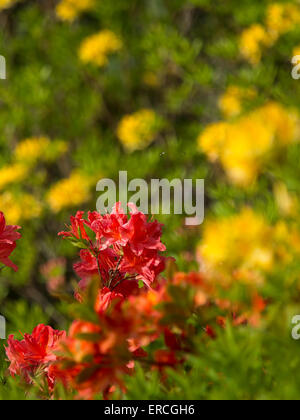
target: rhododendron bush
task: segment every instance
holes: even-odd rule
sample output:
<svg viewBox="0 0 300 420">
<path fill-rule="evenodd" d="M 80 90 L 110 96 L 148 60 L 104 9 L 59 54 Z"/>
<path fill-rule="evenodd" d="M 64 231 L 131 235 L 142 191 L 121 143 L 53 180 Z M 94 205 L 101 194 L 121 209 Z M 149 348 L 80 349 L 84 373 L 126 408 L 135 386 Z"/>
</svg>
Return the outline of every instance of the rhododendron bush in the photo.
<svg viewBox="0 0 300 420">
<path fill-rule="evenodd" d="M 225 328 L 227 321 L 236 326 L 250 322 L 257 324 L 265 306 L 262 298 L 256 296 L 253 308 L 248 314 L 242 312 L 242 308 L 232 308 L 229 302 L 214 299 L 214 291 L 199 273 L 186 274 L 178 273 L 166 280 L 160 275 L 173 261 L 164 256 L 166 248 L 161 241 L 162 227 L 157 221 L 149 221 L 143 213 L 139 212 L 134 204 L 129 203 L 130 215 L 126 214 L 118 202 L 111 213 L 103 215 L 90 211 L 85 219 L 84 212 L 77 212 L 67 230 L 58 234 L 80 249 L 80 263 L 73 264 L 80 280 L 73 297 L 79 304 L 70 304 L 78 317 L 72 323 L 67 333 L 42 324 L 36 326 L 31 334 L 25 333 L 22 340 L 15 339 L 13 335 L 9 335 L 6 355 L 10 363 L 9 372 L 13 377 L 17 376 L 21 384 L 32 386 L 41 398 L 53 398 L 60 393 L 55 388 L 60 384 L 75 398 L 92 399 L 99 395 L 109 398 L 114 393 L 126 394 L 125 375 L 134 375 L 137 363 L 158 371 L 163 380 L 167 368 L 174 368 L 184 364 L 187 355 L 193 351 L 193 335 L 199 330 L 204 341 L 217 338 L 216 325 Z M 211 314 L 210 325 L 200 320 L 200 308 L 211 306 L 219 310 L 219 316 Z M 181 307 L 176 305 L 175 294 L 187 295 Z M 6 232 L 13 232 L 17 227 L 5 226 Z M 199 320 L 199 325 L 188 322 L 193 317 Z M 14 234 L 13 239 L 20 237 Z"/>
<path fill-rule="evenodd" d="M 300 165 L 300 66 L 300 4 L 298 0 L 148 0 L 0 0 L 0 399 L 66 400 L 273 399 L 299 399 L 300 377 L 299 325 L 300 305 Z M 194 214 L 180 214 L 172 192 L 170 207 L 152 205 L 153 184 L 159 180 L 179 182 L 205 180 L 205 216 L 202 226 L 186 225 L 186 219 L 197 222 Z M 150 200 L 148 212 L 129 190 L 126 200 L 118 182 L 120 173 L 127 173 L 128 184 L 148 185 L 148 195 L 136 190 Z M 100 197 L 99 180 L 115 181 L 117 194 L 107 193 L 110 209 L 100 214 L 96 209 Z M 151 214 L 159 206 L 160 214 Z"/>
<path fill-rule="evenodd" d="M 232 330 L 245 330 L 247 326 L 256 329 L 260 327 L 267 302 L 253 289 L 250 302 L 238 303 L 220 297 L 220 291 L 199 272 L 184 273 L 176 272 L 175 260 L 166 256 L 166 246 L 161 242 L 162 226 L 155 220 L 150 220 L 132 204 L 128 203 L 129 217 L 122 208 L 121 203 L 116 203 L 111 213 L 103 214 L 90 211 L 86 217 L 82 211 L 71 217 L 71 224 L 58 235 L 80 249 L 80 262 L 74 263 L 74 269 L 80 280 L 68 302 L 70 316 L 74 318 L 67 331 L 54 329 L 49 325 L 38 324 L 31 333 L 25 332 L 21 339 L 9 336 L 5 350 L 8 366 L 7 374 L 26 390 L 26 396 L 45 399 L 66 398 L 85 399 L 125 397 L 136 375 L 153 375 L 161 384 L 161 391 L 176 392 L 169 384 L 169 376 L 174 378 L 183 370 L 189 372 L 199 356 L 199 346 L 208 349 L 220 336 L 224 341 L 233 339 Z M 1 212 L 3 230 L 2 237 L 3 257 L 2 262 L 16 270 L 16 266 L 7 258 L 16 246 L 15 241 L 21 237 L 16 231 L 19 227 L 6 225 L 5 218 Z M 57 297 L 66 298 L 61 287 Z M 162 273 L 166 270 L 167 279 Z"/>
</svg>

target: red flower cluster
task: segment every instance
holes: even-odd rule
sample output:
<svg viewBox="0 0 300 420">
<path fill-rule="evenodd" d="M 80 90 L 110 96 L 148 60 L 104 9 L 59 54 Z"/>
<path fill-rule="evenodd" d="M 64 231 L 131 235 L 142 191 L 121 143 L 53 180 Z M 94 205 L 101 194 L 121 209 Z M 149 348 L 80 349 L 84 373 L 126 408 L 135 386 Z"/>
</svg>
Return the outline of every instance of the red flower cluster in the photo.
<svg viewBox="0 0 300 420">
<path fill-rule="evenodd" d="M 117 202 L 111 214 L 102 215 L 96 212 L 89 212 L 87 220 L 83 218 L 84 212 L 78 212 L 75 217 L 71 217 L 71 230 L 58 234 L 69 239 L 75 244 L 82 249 L 80 253 L 80 262 L 74 265 L 74 269 L 81 279 L 80 288 L 85 289 L 90 279 L 94 276 L 100 275 L 103 287 L 126 296 L 132 294 L 133 290 L 138 288 L 138 282 L 142 281 L 147 287 L 151 286 L 158 276 L 165 268 L 166 258 L 159 254 L 167 249 L 161 242 L 162 226 L 157 221 L 149 222 L 144 214 L 138 211 L 134 204 L 128 204 L 130 210 L 130 219 L 124 212 L 120 203 Z"/>
<path fill-rule="evenodd" d="M 21 235 L 17 231 L 21 227 L 17 226 L 6 225 L 5 215 L 0 211 L 0 263 L 12 268 L 17 272 L 17 265 L 13 264 L 9 257 L 16 247 L 16 240 L 20 239 Z"/>
<path fill-rule="evenodd" d="M 13 335 L 9 336 L 6 351 L 7 356 L 10 362 L 9 370 L 12 376 L 18 375 L 24 378 L 27 383 L 32 383 L 32 379 L 39 373 L 47 378 L 49 389 L 53 389 L 55 377 L 51 372 L 51 367 L 57 359 L 55 353 L 58 349 L 58 345 L 61 340 L 65 338 L 66 334 L 64 331 L 53 330 L 51 327 L 41 324 L 34 329 L 32 335 L 25 334 L 22 341 L 15 340 Z"/>
<path fill-rule="evenodd" d="M 77 391 L 79 398 L 91 399 L 96 395 L 102 393 L 106 396 L 117 386 L 121 389 L 125 389 L 120 375 L 133 373 L 134 361 L 140 361 L 149 356 L 143 348 L 158 338 L 165 329 L 158 324 L 163 314 L 155 308 L 164 298 L 166 292 L 164 287 L 157 291 L 145 291 L 137 296 L 132 296 L 125 300 L 123 296 L 105 289 L 100 292 L 95 307 L 99 321 L 94 323 L 83 321 L 76 321 L 72 324 L 67 338 L 62 344 L 62 356 L 56 365 L 57 378 L 61 380 L 67 388 Z M 160 357 L 159 361 L 153 360 L 153 365 L 157 364 L 161 367 L 173 365 L 169 360 L 163 360 Z M 171 360 L 175 360 L 175 354 Z"/>
<path fill-rule="evenodd" d="M 166 249 L 161 240 L 162 226 L 156 221 L 149 222 L 144 214 L 138 212 L 134 205 L 129 204 L 130 218 L 126 215 L 118 202 L 110 214 L 102 216 L 98 212 L 89 213 L 86 220 L 82 211 L 72 218 L 69 231 L 59 233 L 80 248 L 81 261 L 73 266 L 81 279 L 77 306 L 78 316 L 71 326 L 68 334 L 40 324 L 31 335 L 26 334 L 20 343 L 10 335 L 6 352 L 11 363 L 9 370 L 12 375 L 20 375 L 28 384 L 40 377 L 45 384 L 47 395 L 54 393 L 56 383 L 61 382 L 66 390 L 78 398 L 92 399 L 102 393 L 107 399 L 112 391 L 126 389 L 123 380 L 124 374 L 133 374 L 136 360 L 150 369 L 159 369 L 163 381 L 166 377 L 166 366 L 175 368 L 187 359 L 186 355 L 194 352 L 198 345 L 199 336 L 205 340 L 215 339 L 228 321 L 237 327 L 248 322 L 256 326 L 266 303 L 256 293 L 250 306 L 218 298 L 218 290 L 199 273 L 173 273 L 174 263 L 168 265 L 169 285 L 163 280 L 159 282 L 159 275 L 165 268 L 167 259 L 160 254 Z M 51 264 L 43 269 L 45 275 L 51 274 L 56 265 Z M 98 281 L 94 282 L 92 277 L 101 278 L 101 288 Z"/>
<path fill-rule="evenodd" d="M 80 262 L 74 265 L 74 269 L 81 279 L 78 296 L 81 303 L 87 305 L 84 290 L 89 290 L 94 276 L 101 278 L 101 285 L 94 304 L 95 323 L 78 320 L 74 321 L 66 338 L 64 332 L 55 331 L 51 328 L 42 325 L 36 328 L 32 335 L 26 335 L 20 343 L 11 336 L 8 341 L 7 355 L 11 363 L 10 368 L 11 374 L 20 376 L 30 383 L 33 377 L 39 373 L 47 380 L 50 392 L 56 381 L 60 381 L 69 389 L 76 390 L 80 398 L 91 398 L 100 391 L 106 394 L 116 385 L 122 386 L 119 376 L 123 373 L 131 373 L 135 360 L 148 355 L 142 348 L 158 337 L 162 331 L 158 324 L 162 316 L 155 306 L 163 299 L 166 292 L 165 287 L 157 287 L 156 280 L 165 267 L 166 258 L 160 254 L 166 249 L 161 240 L 162 226 L 156 221 L 151 221 L 132 204 L 128 204 L 131 214 L 128 218 L 118 202 L 110 214 L 102 215 L 96 212 L 90 212 L 85 220 L 83 212 L 78 212 L 75 217 L 71 217 L 71 225 L 68 231 L 59 233 L 80 248 Z M 154 284 L 157 290 L 153 289 Z"/>
</svg>

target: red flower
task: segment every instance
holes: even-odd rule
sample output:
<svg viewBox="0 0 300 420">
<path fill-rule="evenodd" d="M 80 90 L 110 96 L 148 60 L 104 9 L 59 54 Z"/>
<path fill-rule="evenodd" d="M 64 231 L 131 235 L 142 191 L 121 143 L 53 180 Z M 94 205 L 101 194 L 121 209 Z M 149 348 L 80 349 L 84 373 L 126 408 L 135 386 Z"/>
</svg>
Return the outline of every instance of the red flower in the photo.
<svg viewBox="0 0 300 420">
<path fill-rule="evenodd" d="M 127 204 L 131 211 L 129 221 L 128 218 L 121 206 L 121 203 L 116 203 L 111 214 L 107 214 L 102 216 L 98 213 L 89 213 L 88 221 L 86 223 L 95 233 L 97 239 L 100 243 L 98 248 L 103 249 L 112 245 L 119 247 L 124 247 L 129 244 L 133 252 L 137 255 L 141 255 L 144 249 L 163 251 L 167 248 L 162 244 L 160 239 L 162 234 L 162 225 L 156 221 L 152 222 L 148 222 L 146 215 L 138 211 L 136 206 L 132 203 Z"/>
<path fill-rule="evenodd" d="M 13 264 L 9 257 L 16 247 L 16 240 L 20 239 L 21 235 L 17 231 L 21 227 L 17 226 L 6 225 L 6 221 L 3 213 L 0 211 L 0 262 L 7 266 L 12 268 L 16 271 L 18 270 L 17 265 Z"/>
<path fill-rule="evenodd" d="M 95 310 L 98 316 L 98 322 L 92 323 L 84 321 L 76 321 L 72 324 L 67 338 L 61 344 L 62 354 L 56 365 L 56 377 L 61 379 L 65 386 L 77 391 L 79 398 L 91 399 L 96 395 L 102 392 L 105 397 L 112 386 L 124 389 L 119 375 L 131 373 L 134 366 L 134 361 L 146 357 L 147 353 L 142 348 L 148 345 L 159 337 L 162 330 L 159 325 L 162 315 L 156 307 L 165 296 L 165 289 L 163 288 L 157 292 L 153 290 L 141 292 L 139 296 L 131 296 L 126 301 L 120 293 L 111 292 L 107 287 L 99 292 L 95 306 Z"/>
<path fill-rule="evenodd" d="M 139 212 L 134 204 L 130 203 L 129 202 L 128 206 L 131 210 L 131 217 L 128 223 L 124 227 L 127 232 L 127 241 L 132 251 L 138 256 L 142 255 L 144 250 L 154 250 L 163 252 L 167 249 L 160 239 L 162 234 L 162 225 L 156 221 L 152 222 L 148 222 L 147 218 L 144 213 Z"/>
<path fill-rule="evenodd" d="M 101 276 L 102 286 L 121 294 L 127 296 L 138 289 L 138 281 L 143 281 L 149 288 L 164 269 L 166 258 L 159 253 L 167 250 L 161 241 L 162 227 L 157 221 L 149 222 L 144 214 L 138 211 L 134 204 L 128 204 L 130 210 L 130 219 L 123 211 L 120 202 L 114 206 L 112 213 L 103 216 L 96 212 L 89 212 L 87 220 L 83 219 L 83 212 L 78 212 L 76 216 L 71 218 L 70 232 L 59 233 L 66 238 L 71 238 L 74 243 L 77 239 L 77 245 L 83 248 L 80 253 L 81 261 L 74 265 L 74 269 L 82 280 L 79 285 L 80 289 L 85 289 L 90 279 L 96 276 Z M 87 234 L 84 225 L 89 228 L 94 238 L 90 238 Z"/>
<path fill-rule="evenodd" d="M 137 287 L 136 282 L 125 280 L 126 272 L 121 271 L 121 268 L 117 268 L 119 256 L 110 248 L 107 248 L 98 254 L 98 265 L 97 262 L 97 258 L 91 254 L 91 252 L 87 250 L 81 250 L 80 253 L 81 261 L 75 264 L 74 265 L 74 269 L 80 278 L 79 288 L 82 292 L 86 289 L 91 279 L 101 274 L 101 279 L 104 286 L 117 292 L 124 293 L 124 295 L 130 294 L 130 291 Z"/>
<path fill-rule="evenodd" d="M 86 232 L 84 227 L 85 223 L 85 220 L 83 219 L 84 213 L 83 211 L 78 211 L 75 217 L 71 215 L 70 221 L 71 219 L 71 224 L 69 227 L 70 231 L 68 232 L 63 231 L 58 234 L 59 236 L 68 237 L 73 237 L 79 239 L 89 240 L 89 238 Z"/>
<path fill-rule="evenodd" d="M 49 374 L 49 368 L 52 363 L 58 359 L 54 352 L 58 350 L 59 341 L 65 338 L 66 332 L 54 330 L 49 326 L 41 324 L 34 329 L 32 335 L 25 334 L 22 341 L 15 340 L 13 335 L 10 335 L 8 339 L 8 346 L 6 349 L 6 353 L 10 363 L 9 370 L 12 376 L 18 375 L 24 378 L 28 383 L 32 383 L 32 378 L 38 371 L 42 371 L 48 381 L 49 388 L 53 390 L 54 380 L 53 376 Z"/>
<path fill-rule="evenodd" d="M 117 300 L 121 301 L 125 298 L 122 294 L 114 292 L 111 292 L 109 288 L 105 288 L 101 290 L 100 290 L 98 294 L 95 306 L 95 310 L 98 314 L 102 314 L 106 312 L 110 305 L 112 301 Z"/>
<path fill-rule="evenodd" d="M 122 387 L 122 383 L 118 376 L 123 373 L 128 373 L 129 370 L 127 366 L 131 356 L 127 348 L 127 343 L 123 336 L 112 329 L 106 330 L 95 324 L 83 321 L 75 321 L 70 328 L 68 336 L 62 343 L 61 349 L 65 353 L 65 357 L 60 358 L 54 366 L 57 378 L 59 378 L 66 387 L 78 393 L 78 398 L 87 399 L 93 399 L 93 397 L 102 392 L 105 396 L 114 384 Z"/>
<path fill-rule="evenodd" d="M 124 212 L 121 206 L 121 203 L 116 203 L 113 209 L 111 214 L 107 214 L 103 216 L 99 215 L 99 213 L 94 214 L 94 221 L 91 221 L 90 226 L 92 230 L 96 233 L 96 237 L 99 242 L 100 240 L 100 248 L 104 249 L 105 248 L 112 245 L 125 246 L 128 241 L 127 233 L 124 227 L 128 220 L 127 216 Z"/>
</svg>

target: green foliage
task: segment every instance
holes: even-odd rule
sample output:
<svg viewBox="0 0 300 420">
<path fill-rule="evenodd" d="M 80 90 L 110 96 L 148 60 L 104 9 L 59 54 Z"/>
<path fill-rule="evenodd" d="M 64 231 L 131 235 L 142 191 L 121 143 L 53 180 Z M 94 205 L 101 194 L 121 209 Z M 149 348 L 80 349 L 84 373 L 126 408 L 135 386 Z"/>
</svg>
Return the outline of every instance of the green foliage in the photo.
<svg viewBox="0 0 300 420">
<path fill-rule="evenodd" d="M 158 379 L 158 372 L 146 372 L 139 367 L 136 374 L 125 381 L 128 389 L 126 399 L 193 400 L 237 400 L 293 399 L 298 400 L 297 390 L 299 385 L 299 378 L 296 372 L 299 368 L 300 363 L 298 343 L 289 336 L 287 328 L 280 328 L 278 320 L 282 316 L 282 312 L 276 312 L 277 319 L 266 329 L 256 330 L 248 328 L 234 329 L 229 327 L 219 335 L 217 339 L 209 341 L 206 345 L 200 342 L 196 354 L 190 356 L 183 367 L 176 370 L 168 369 L 166 382 L 161 383 Z"/>
<path fill-rule="evenodd" d="M 41 161 L 27 179 L 8 187 L 15 194 L 30 193 L 43 203 L 43 211 L 40 217 L 21 220 L 23 237 L 12 258 L 20 268 L 16 275 L 7 269 L 0 272 L 0 311 L 7 319 L 9 332 L 20 338 L 20 333 L 30 332 L 38 323 L 48 323 L 60 329 L 68 327 L 74 313 L 91 320 L 92 315 L 84 307 L 74 304 L 73 285 L 78 283 L 71 267 L 77 256 L 70 244 L 57 238 L 57 234 L 78 208 L 71 207 L 54 214 L 46 199 L 49 188 L 76 169 L 87 176 L 112 178 L 117 182 L 119 170 L 128 171 L 128 178 L 142 178 L 148 181 L 153 178 L 206 178 L 206 216 L 222 217 L 233 214 L 247 204 L 264 215 L 271 224 L 281 219 L 272 188 L 274 182 L 283 181 L 292 192 L 299 196 L 300 190 L 299 144 L 290 145 L 280 157 L 267 165 L 255 186 L 245 190 L 232 185 L 219 165 L 210 164 L 197 145 L 197 136 L 207 124 L 222 119 L 217 102 L 228 86 L 233 84 L 257 89 L 257 96 L 246 110 L 255 108 L 269 100 L 275 100 L 287 106 L 300 107 L 300 82 L 292 79 L 290 62 L 293 48 L 300 44 L 299 26 L 281 36 L 271 48 L 265 50 L 261 62 L 254 67 L 240 57 L 239 39 L 243 30 L 255 23 L 263 24 L 267 5 L 273 2 L 265 0 L 101 0 L 95 2 L 95 8 L 84 13 L 73 22 L 62 22 L 55 14 L 54 5 L 58 2 L 47 0 L 25 0 L 0 12 L 0 54 L 6 56 L 8 79 L 0 82 L 0 169 L 11 163 L 15 146 L 26 137 L 47 136 L 52 140 L 61 139 L 68 144 L 68 152 L 58 158 L 54 150 L 51 162 Z M 300 367 L 299 344 L 291 339 L 291 316 L 299 311 L 299 260 L 295 259 L 284 267 L 277 263 L 260 291 L 269 304 L 263 325 L 257 329 L 246 327 L 220 329 L 217 339 L 203 342 L 203 331 L 211 313 L 193 318 L 188 305 L 192 298 L 187 290 L 174 290 L 174 303 L 168 306 L 169 316 L 173 321 L 183 308 L 188 322 L 202 332 L 195 339 L 195 351 L 178 370 L 169 370 L 165 381 L 161 381 L 158 372 L 137 367 L 134 375 L 126 379 L 127 399 L 299 399 L 300 378 L 297 373 Z M 165 224 L 163 240 L 181 271 L 198 270 L 196 248 L 202 236 L 202 228 L 185 228 L 183 216 L 164 215 L 157 218 Z M 154 142 L 144 150 L 126 154 L 117 137 L 117 127 L 123 117 L 144 108 L 153 109 L 165 123 Z M 103 29 L 110 29 L 120 36 L 124 45 L 121 51 L 111 56 L 107 66 L 102 68 L 81 62 L 78 56 L 79 46 L 85 38 Z M 40 268 L 47 262 L 58 257 L 67 257 L 66 276 L 67 297 L 60 303 L 50 294 Z M 34 391 L 24 390 L 7 374 L 8 365 L 1 341 L 0 352 L 0 399 L 35 399 Z M 250 300 L 246 290 L 238 285 L 226 290 L 224 298 L 235 300 Z M 93 185 L 90 199 L 80 205 L 83 210 L 94 210 L 98 196 Z"/>
</svg>

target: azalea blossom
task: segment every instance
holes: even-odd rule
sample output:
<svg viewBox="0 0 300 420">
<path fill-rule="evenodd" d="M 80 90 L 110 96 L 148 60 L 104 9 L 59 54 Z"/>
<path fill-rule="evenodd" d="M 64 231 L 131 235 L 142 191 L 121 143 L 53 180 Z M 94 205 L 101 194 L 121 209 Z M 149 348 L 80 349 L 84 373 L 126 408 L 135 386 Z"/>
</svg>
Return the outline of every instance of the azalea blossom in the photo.
<svg viewBox="0 0 300 420">
<path fill-rule="evenodd" d="M 105 396 L 113 389 L 118 388 L 124 391 L 124 385 L 119 376 L 132 373 L 136 360 L 143 360 L 148 354 L 143 348 L 158 338 L 163 330 L 158 323 L 163 315 L 155 308 L 164 297 L 165 289 L 154 291 L 144 290 L 139 296 L 132 296 L 126 301 L 122 295 L 105 288 L 99 292 L 94 309 L 98 317 L 98 322 L 74 321 L 70 328 L 67 338 L 61 342 L 60 358 L 52 366 L 56 378 L 60 379 L 66 387 L 76 391 L 79 399 L 92 399 L 101 392 Z M 160 367 L 164 360 L 157 361 Z M 170 365 L 169 360 L 166 365 Z"/>
<path fill-rule="evenodd" d="M 129 203 L 130 217 L 127 216 L 122 208 L 121 203 L 117 203 L 110 214 L 101 215 L 97 212 L 89 212 L 86 220 L 83 212 L 77 212 L 76 216 L 71 218 L 71 224 L 68 231 L 60 232 L 59 235 L 71 240 L 75 245 L 81 248 L 80 255 L 80 261 L 74 265 L 74 269 L 81 280 L 79 287 L 84 290 L 88 284 L 90 279 L 96 276 L 101 278 L 102 286 L 125 296 L 129 295 L 138 288 L 138 282 L 142 281 L 147 287 L 151 287 L 159 275 L 165 268 L 166 258 L 161 253 L 165 251 L 166 247 L 161 241 L 162 225 L 155 221 L 148 221 L 146 216 L 138 210 L 134 204 Z"/>
<path fill-rule="evenodd" d="M 52 329 L 51 327 L 40 324 L 33 330 L 32 334 L 25 334 L 24 339 L 20 341 L 15 339 L 13 335 L 10 335 L 8 339 L 8 346 L 6 349 L 6 354 L 10 362 L 9 372 L 13 376 L 17 375 L 22 377 L 28 383 L 32 383 L 33 378 L 38 372 L 44 374 L 48 382 L 49 389 L 53 389 L 55 378 L 49 369 L 52 363 L 58 359 L 56 353 L 60 341 L 65 338 L 66 335 L 65 331 L 60 331 Z"/>
</svg>

